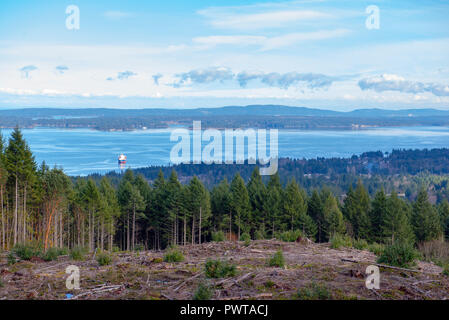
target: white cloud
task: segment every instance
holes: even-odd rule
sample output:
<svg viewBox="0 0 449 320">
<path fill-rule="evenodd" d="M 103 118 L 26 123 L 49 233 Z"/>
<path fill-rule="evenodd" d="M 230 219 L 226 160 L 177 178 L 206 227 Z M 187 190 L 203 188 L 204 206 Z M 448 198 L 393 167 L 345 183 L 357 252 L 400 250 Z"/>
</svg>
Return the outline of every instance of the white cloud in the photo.
<svg viewBox="0 0 449 320">
<path fill-rule="evenodd" d="M 427 92 L 437 96 L 449 96 L 449 86 L 440 84 L 432 83 L 427 83 L 416 81 L 409 81 L 404 78 L 397 75 L 391 74 L 384 74 L 382 75 L 363 79 L 359 81 L 359 87 L 363 90 L 373 90 L 377 92 L 392 91 L 397 91 L 405 93 L 410 93 L 414 94 L 416 100 L 416 94 L 423 93 Z"/>
<path fill-rule="evenodd" d="M 257 45 L 261 47 L 262 51 L 266 51 L 289 46 L 308 41 L 316 41 L 340 37 L 348 35 L 350 31 L 346 29 L 337 29 L 335 30 L 324 30 L 312 32 L 306 32 L 290 33 L 278 36 L 269 37 L 263 36 L 240 35 L 220 36 L 197 37 L 193 39 L 193 42 L 197 44 L 209 46 L 226 45 Z"/>
<path fill-rule="evenodd" d="M 293 22 L 298 22 L 310 20 L 315 20 L 333 17 L 330 14 L 312 10 L 289 10 L 244 14 L 215 14 L 212 12 L 205 10 L 200 12 L 200 14 L 204 15 L 211 19 L 210 23 L 214 27 L 222 29 L 245 30 L 250 30 L 285 27 Z"/>
</svg>

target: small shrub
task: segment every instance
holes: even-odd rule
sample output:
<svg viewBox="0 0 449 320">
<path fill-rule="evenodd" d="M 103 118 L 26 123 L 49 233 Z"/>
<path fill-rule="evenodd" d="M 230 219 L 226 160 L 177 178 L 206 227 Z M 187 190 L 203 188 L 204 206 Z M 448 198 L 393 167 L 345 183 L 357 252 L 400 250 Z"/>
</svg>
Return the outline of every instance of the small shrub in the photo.
<svg viewBox="0 0 449 320">
<path fill-rule="evenodd" d="M 265 287 L 268 288 L 272 288 L 276 285 L 275 284 L 273 281 L 269 280 L 267 280 L 264 284 Z"/>
<path fill-rule="evenodd" d="M 174 248 L 170 249 L 169 249 L 164 256 L 164 261 L 167 262 L 171 262 L 173 263 L 180 262 L 184 261 L 184 257 L 182 253 L 178 250 Z"/>
<path fill-rule="evenodd" d="M 418 249 L 421 254 L 426 261 L 433 261 L 434 263 L 442 266 L 449 263 L 449 243 L 444 241 L 438 240 L 432 240 L 434 241 L 429 241 L 418 244 Z"/>
<path fill-rule="evenodd" d="M 244 245 L 247 246 L 249 246 L 251 242 L 251 238 L 249 234 L 247 233 L 243 233 L 240 238 L 241 241 L 244 241 Z"/>
<path fill-rule="evenodd" d="M 8 265 L 12 265 L 16 263 L 17 262 L 16 257 L 13 252 L 10 252 L 7 257 L 7 261 Z"/>
<path fill-rule="evenodd" d="M 42 252 L 41 252 L 40 248 L 37 247 L 29 244 L 16 244 L 12 250 L 12 251 L 19 259 L 24 260 L 29 260 L 33 257 L 37 257 L 41 256 Z"/>
<path fill-rule="evenodd" d="M 445 264 L 447 265 L 444 265 L 443 269 L 442 274 L 446 276 L 449 276 L 449 264 Z"/>
<path fill-rule="evenodd" d="M 203 283 L 200 283 L 197 288 L 193 296 L 193 300 L 210 300 L 212 296 L 212 291 L 210 287 Z"/>
<path fill-rule="evenodd" d="M 117 253 L 121 251 L 121 249 L 117 246 L 113 246 L 112 248 L 112 252 Z"/>
<path fill-rule="evenodd" d="M 352 243 L 354 248 L 359 250 L 363 250 L 368 249 L 369 245 L 367 241 L 364 239 L 354 239 Z"/>
<path fill-rule="evenodd" d="M 255 234 L 254 236 L 255 240 L 261 240 L 265 239 L 265 233 L 261 230 L 257 230 L 256 232 L 255 230 Z"/>
<path fill-rule="evenodd" d="M 280 268 L 284 267 L 285 263 L 285 258 L 284 260 L 283 252 L 280 250 L 279 250 L 269 259 L 268 264 L 269 266 L 274 267 L 280 267 Z"/>
<path fill-rule="evenodd" d="M 345 235 L 336 234 L 330 238 L 330 244 L 331 248 L 336 249 L 338 249 L 342 247 L 348 247 L 348 248 L 352 247 L 352 240 L 349 236 Z"/>
<path fill-rule="evenodd" d="M 385 246 L 382 244 L 377 243 L 373 243 L 368 246 L 368 250 L 373 253 L 377 256 L 381 256 L 383 253 L 385 249 Z"/>
<path fill-rule="evenodd" d="M 108 253 L 104 252 L 101 252 L 97 254 L 96 259 L 100 266 L 103 266 L 108 265 L 112 262 L 112 258 L 111 257 Z"/>
<path fill-rule="evenodd" d="M 42 259 L 46 261 L 52 261 L 57 259 L 60 254 L 60 250 L 57 248 L 50 248 L 42 255 Z"/>
<path fill-rule="evenodd" d="M 276 238 L 284 242 L 294 242 L 299 238 L 297 237 L 303 236 L 302 232 L 299 230 L 289 230 L 291 231 L 287 231 L 280 233 L 279 232 L 276 236 Z"/>
<path fill-rule="evenodd" d="M 407 268 L 412 266 L 415 264 L 415 260 L 420 257 L 419 252 L 410 244 L 402 242 L 399 242 L 392 245 L 386 247 L 382 255 L 378 258 L 378 263 L 383 263 L 394 266 Z"/>
<path fill-rule="evenodd" d="M 212 232 L 212 241 L 217 242 L 221 242 L 225 241 L 225 235 L 223 231 L 220 231 L 216 232 Z"/>
<path fill-rule="evenodd" d="M 207 260 L 206 264 L 205 265 L 205 273 L 208 278 L 217 278 L 232 277 L 236 275 L 236 266 L 224 261 L 216 260 Z"/>
<path fill-rule="evenodd" d="M 71 259 L 76 260 L 83 260 L 85 255 L 86 251 L 84 248 L 80 247 L 75 247 L 71 249 L 70 254 Z"/>
<path fill-rule="evenodd" d="M 246 241 L 251 240 L 251 238 L 249 234 L 247 233 L 243 233 L 240 237 L 240 241 Z"/>
<path fill-rule="evenodd" d="M 144 245 L 140 244 L 137 244 L 136 246 L 135 244 L 134 251 L 140 252 L 138 251 L 144 251 L 145 249 Z"/>
<path fill-rule="evenodd" d="M 305 287 L 299 289 L 297 294 L 299 299 L 304 300 L 328 300 L 332 299 L 332 296 L 327 287 L 323 284 L 318 284 L 314 282 L 311 283 Z"/>
<path fill-rule="evenodd" d="M 0 288 L 4 287 L 4 283 L 2 279 L 0 277 Z"/>
</svg>

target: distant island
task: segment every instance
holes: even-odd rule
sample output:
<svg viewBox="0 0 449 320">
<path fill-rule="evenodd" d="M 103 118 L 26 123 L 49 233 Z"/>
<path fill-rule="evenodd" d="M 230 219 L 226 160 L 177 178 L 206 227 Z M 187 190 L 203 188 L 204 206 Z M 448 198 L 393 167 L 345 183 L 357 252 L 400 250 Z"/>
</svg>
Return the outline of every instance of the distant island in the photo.
<svg viewBox="0 0 449 320">
<path fill-rule="evenodd" d="M 309 130 L 323 129 L 338 130 L 348 130 L 390 126 L 394 127 L 405 126 L 449 126 L 449 111 L 433 109 L 413 109 L 397 110 L 375 109 L 359 109 L 348 112 L 342 112 L 320 109 L 274 105 L 250 105 L 248 106 L 229 106 L 218 108 L 177 109 L 118 109 L 96 108 L 74 109 L 50 108 L 32 108 L 0 110 L 0 128 L 13 128 L 17 126 L 24 128 L 49 127 L 56 128 L 88 128 L 101 131 L 126 131 L 167 128 L 175 126 L 191 126 L 193 120 L 202 120 L 203 127 L 214 128 L 265 128 Z"/>
</svg>

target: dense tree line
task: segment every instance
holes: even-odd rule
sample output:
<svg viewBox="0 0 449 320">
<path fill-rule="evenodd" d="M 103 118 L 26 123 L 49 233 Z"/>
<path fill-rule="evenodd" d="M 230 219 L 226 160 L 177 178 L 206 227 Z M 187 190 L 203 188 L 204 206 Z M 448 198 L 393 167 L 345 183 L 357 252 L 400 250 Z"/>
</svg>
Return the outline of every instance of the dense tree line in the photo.
<svg viewBox="0 0 449 320">
<path fill-rule="evenodd" d="M 424 149 L 422 150 L 395 150 L 387 154 L 380 152 L 368 152 L 348 158 L 293 159 L 283 158 L 279 159 L 279 173 L 282 185 L 288 184 L 289 179 L 294 178 L 300 186 L 310 193 L 315 189 L 321 189 L 327 186 L 338 197 L 345 196 L 350 186 L 355 186 L 358 180 L 361 180 L 372 198 L 378 190 L 382 188 L 389 193 L 395 190 L 400 194 L 405 194 L 408 200 L 414 201 L 422 187 L 426 188 L 432 201 L 440 202 L 445 199 L 449 201 L 449 149 Z M 161 170 L 167 177 L 173 169 L 178 173 L 179 179 L 182 184 L 187 183 L 196 175 L 205 185 L 209 189 L 217 185 L 224 179 L 231 181 L 235 174 L 239 173 L 245 181 L 249 180 L 256 166 L 245 163 L 237 165 L 219 164 L 203 164 L 193 165 L 183 164 L 171 166 L 154 166 L 132 170 L 138 175 L 142 174 L 148 181 L 154 181 Z M 121 173 L 111 172 L 106 175 L 116 186 L 121 178 Z M 92 178 L 97 181 L 101 180 L 102 175 L 92 174 Z M 263 182 L 268 183 L 268 177 L 263 177 Z"/>
<path fill-rule="evenodd" d="M 156 178 L 149 183 L 145 177 L 128 169 L 114 184 L 106 177 L 99 179 L 86 178 L 70 179 L 60 168 L 50 168 L 44 163 L 38 166 L 20 130 L 16 128 L 7 142 L 0 136 L 0 170 L 1 248 L 6 249 L 23 242 L 37 242 L 46 249 L 52 247 L 86 247 L 92 250 L 99 248 L 111 250 L 115 245 L 125 250 L 134 250 L 139 248 L 162 249 L 169 245 L 180 245 L 200 243 L 211 240 L 213 233 L 223 232 L 226 238 L 233 240 L 248 236 L 254 239 L 273 238 L 284 232 L 297 231 L 317 242 L 325 242 L 337 234 L 347 234 L 354 238 L 378 242 L 392 243 L 397 241 L 420 242 L 449 236 L 449 204 L 445 199 L 437 205 L 432 205 L 424 188 L 419 191 L 414 201 L 405 200 L 394 191 L 387 193 L 381 188 L 371 197 L 361 181 L 349 188 L 344 199 L 338 199 L 328 187 L 306 191 L 292 176 L 283 184 L 279 174 L 273 175 L 265 182 L 255 167 L 246 183 L 238 172 L 230 180 L 224 179 L 209 190 L 196 175 L 184 183 L 180 182 L 174 169 L 166 176 L 160 169 Z"/>
</svg>

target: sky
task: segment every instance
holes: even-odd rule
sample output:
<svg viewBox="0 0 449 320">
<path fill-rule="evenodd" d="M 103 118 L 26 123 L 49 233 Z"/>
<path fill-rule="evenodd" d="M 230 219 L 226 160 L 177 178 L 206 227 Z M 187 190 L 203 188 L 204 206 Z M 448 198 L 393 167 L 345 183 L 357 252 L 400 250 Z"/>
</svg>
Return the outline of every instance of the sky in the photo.
<svg viewBox="0 0 449 320">
<path fill-rule="evenodd" d="M 250 1 L 189 1 L 91 0 L 49 1 L 1 0 L 0 5 L 0 108 L 36 107 L 185 108 L 259 104 L 278 104 L 346 111 L 361 108 L 435 108 L 449 110 L 449 1 L 358 0 Z"/>
</svg>

